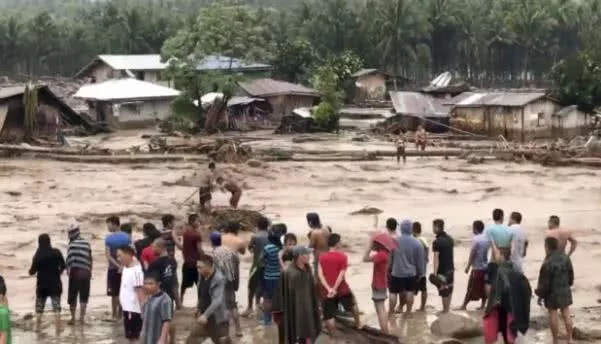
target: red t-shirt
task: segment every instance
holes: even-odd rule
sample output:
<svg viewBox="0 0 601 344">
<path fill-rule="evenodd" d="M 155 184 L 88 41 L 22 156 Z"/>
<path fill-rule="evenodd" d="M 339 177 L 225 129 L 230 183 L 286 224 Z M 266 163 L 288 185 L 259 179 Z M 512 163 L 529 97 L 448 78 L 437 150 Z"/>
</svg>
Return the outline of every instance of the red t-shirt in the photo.
<svg viewBox="0 0 601 344">
<path fill-rule="evenodd" d="M 141 256 L 141 260 L 143 264 L 144 262 L 148 264 L 148 266 L 154 262 L 158 257 L 155 253 L 152 248 L 152 246 L 148 246 L 142 250 Z"/>
<path fill-rule="evenodd" d="M 377 289 L 386 289 L 388 286 L 388 273 L 387 269 L 388 267 L 389 253 L 386 251 L 383 250 L 379 251 L 372 257 L 373 267 L 372 288 Z"/>
<path fill-rule="evenodd" d="M 329 251 L 320 254 L 319 259 L 319 263 L 322 269 L 324 277 L 327 282 L 330 286 L 334 286 L 340 272 L 348 268 L 348 258 L 345 253 L 337 251 Z M 336 296 L 344 296 L 351 293 L 350 289 L 346 281 L 343 279 L 337 290 Z M 321 297 L 323 298 L 327 297 L 327 290 L 320 284 L 320 289 Z"/>
<path fill-rule="evenodd" d="M 183 242 L 182 253 L 185 263 L 194 264 L 200 259 L 200 255 L 198 251 L 197 246 L 202 240 L 200 233 L 194 229 L 186 229 L 183 234 Z"/>
</svg>

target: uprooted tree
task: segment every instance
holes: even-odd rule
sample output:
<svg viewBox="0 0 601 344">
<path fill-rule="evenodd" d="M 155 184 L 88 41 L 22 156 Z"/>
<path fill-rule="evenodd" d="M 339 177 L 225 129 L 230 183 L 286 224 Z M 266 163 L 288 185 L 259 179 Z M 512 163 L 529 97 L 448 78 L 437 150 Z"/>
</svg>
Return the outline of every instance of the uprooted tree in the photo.
<svg viewBox="0 0 601 344">
<path fill-rule="evenodd" d="M 183 90 L 181 99 L 177 101 L 181 108 L 191 109 L 181 104 L 196 101 L 199 106 L 196 116 L 200 115 L 200 100 L 203 93 L 210 92 L 219 92 L 223 94 L 223 98 L 218 102 L 219 109 L 210 109 L 210 115 L 218 116 L 224 113 L 228 99 L 232 96 L 236 83 L 243 77 L 236 73 L 235 60 L 250 61 L 261 59 L 266 54 L 264 28 L 255 9 L 245 5 L 217 2 L 202 9 L 196 20 L 167 40 L 162 49 L 163 60 L 169 62 L 169 66 L 166 71 L 167 78 L 174 81 L 177 88 Z M 200 71 L 198 67 L 202 66 L 208 56 L 217 56 L 228 59 L 230 65 L 226 69 L 216 72 Z M 205 130 L 214 131 L 218 118 L 207 118 Z"/>
</svg>

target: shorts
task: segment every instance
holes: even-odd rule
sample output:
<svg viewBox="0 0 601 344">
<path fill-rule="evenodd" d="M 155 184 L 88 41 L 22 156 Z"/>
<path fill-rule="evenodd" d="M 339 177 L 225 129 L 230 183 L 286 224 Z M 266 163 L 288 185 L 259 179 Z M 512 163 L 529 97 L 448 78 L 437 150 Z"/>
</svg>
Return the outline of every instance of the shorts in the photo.
<svg viewBox="0 0 601 344">
<path fill-rule="evenodd" d="M 193 286 L 198 284 L 199 280 L 199 273 L 196 264 L 192 265 L 190 264 L 192 263 L 184 263 L 182 266 L 182 282 L 181 287 L 185 289 L 188 288 L 193 287 Z"/>
<path fill-rule="evenodd" d="M 226 308 L 228 310 L 232 310 L 237 309 L 236 293 L 234 287 L 233 283 L 227 282 L 225 287 L 225 291 L 224 295 Z"/>
<path fill-rule="evenodd" d="M 372 299 L 374 302 L 378 302 L 385 301 L 387 298 L 388 297 L 386 288 L 373 288 L 372 286 Z"/>
<path fill-rule="evenodd" d="M 427 286 L 426 277 L 424 276 L 417 278 L 416 287 L 414 293 L 416 296 L 419 292 L 426 293 L 427 291 Z"/>
<path fill-rule="evenodd" d="M 215 324 L 210 321 L 207 325 L 202 325 L 196 322 L 192 326 L 189 336 L 191 338 L 197 339 L 197 343 L 201 341 L 199 339 L 203 340 L 207 338 L 211 339 L 212 343 L 222 343 L 224 338 L 229 338 L 229 322 L 224 322 L 219 324 Z"/>
<path fill-rule="evenodd" d="M 142 329 L 142 318 L 140 313 L 131 312 L 123 311 L 123 321 L 125 333 L 125 338 L 131 340 L 135 340 L 140 338 L 140 334 Z"/>
<path fill-rule="evenodd" d="M 116 297 L 118 297 L 120 292 L 121 278 L 121 274 L 118 270 L 114 269 L 109 269 L 107 273 L 107 296 Z"/>
<path fill-rule="evenodd" d="M 353 293 L 341 296 L 336 296 L 332 298 L 322 298 L 323 320 L 326 321 L 332 319 L 338 314 L 339 310 L 339 306 L 342 305 L 343 309 L 347 312 L 351 312 L 355 303 L 355 299 Z"/>
<path fill-rule="evenodd" d="M 211 189 L 208 187 L 200 187 L 199 190 L 199 203 L 202 205 L 212 200 L 212 198 Z"/>
<path fill-rule="evenodd" d="M 489 263 L 486 270 L 485 279 L 485 284 L 486 284 L 490 285 L 494 280 L 496 277 L 496 275 L 498 270 L 498 266 L 496 263 L 490 262 L 492 263 Z"/>
<path fill-rule="evenodd" d="M 249 297 L 257 297 L 261 295 L 262 294 L 261 289 L 262 280 L 263 272 L 264 269 L 261 267 L 255 267 L 255 268 L 251 270 L 251 274 L 249 277 L 248 285 Z"/>
<path fill-rule="evenodd" d="M 544 306 L 549 310 L 559 310 L 564 309 L 572 305 L 573 301 L 572 296 L 571 289 L 567 288 L 568 289 L 557 290 L 553 290 L 551 294 L 548 298 L 544 299 Z"/>
<path fill-rule="evenodd" d="M 242 191 L 238 191 L 233 193 L 232 194 L 229 201 L 231 207 L 236 208 L 237 208 L 238 205 L 241 197 L 242 195 Z"/>
<path fill-rule="evenodd" d="M 90 278 L 81 278 L 70 276 L 68 282 L 68 304 L 71 306 L 75 306 L 77 303 L 77 299 L 79 295 L 79 302 L 82 304 L 87 304 L 89 299 L 90 291 L 90 286 L 91 282 Z"/>
<path fill-rule="evenodd" d="M 437 274 L 439 275 L 430 274 L 429 281 L 434 285 L 435 285 L 438 290 L 439 296 L 445 298 L 451 296 L 453 292 L 454 272 L 450 272 L 445 274 Z"/>
<path fill-rule="evenodd" d="M 390 276 L 390 281 L 389 290 L 391 294 L 398 294 L 406 292 L 415 292 L 416 288 L 416 284 L 417 278 L 415 277 L 401 278 Z"/>
<path fill-rule="evenodd" d="M 36 295 L 35 308 L 36 314 L 43 314 L 44 312 L 47 299 L 50 298 L 51 300 L 52 308 L 53 312 L 58 313 L 61 311 L 61 297 L 60 295 L 48 296 L 38 295 L 37 297 Z"/>
<path fill-rule="evenodd" d="M 262 282 L 262 297 L 268 299 L 272 300 L 279 281 L 278 279 L 273 279 L 267 280 L 269 279 L 263 279 Z"/>
</svg>

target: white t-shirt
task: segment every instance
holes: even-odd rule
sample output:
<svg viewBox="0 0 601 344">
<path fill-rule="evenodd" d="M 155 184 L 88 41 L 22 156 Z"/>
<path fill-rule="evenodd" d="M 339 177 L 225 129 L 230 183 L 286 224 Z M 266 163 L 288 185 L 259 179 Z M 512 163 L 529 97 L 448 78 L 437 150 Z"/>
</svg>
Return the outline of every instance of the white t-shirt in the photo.
<svg viewBox="0 0 601 344">
<path fill-rule="evenodd" d="M 129 267 L 124 267 L 122 271 L 122 275 L 119 298 L 121 307 L 124 311 L 136 313 L 141 313 L 141 309 L 136 292 L 136 288 L 140 288 L 143 287 L 144 276 L 142 268 L 140 264 L 136 262 L 136 265 Z"/>
<path fill-rule="evenodd" d="M 526 235 L 524 230 L 518 223 L 513 225 L 509 226 L 508 230 L 512 235 L 511 262 L 512 261 L 519 271 L 523 271 L 523 262 L 525 247 L 526 240 Z"/>
</svg>

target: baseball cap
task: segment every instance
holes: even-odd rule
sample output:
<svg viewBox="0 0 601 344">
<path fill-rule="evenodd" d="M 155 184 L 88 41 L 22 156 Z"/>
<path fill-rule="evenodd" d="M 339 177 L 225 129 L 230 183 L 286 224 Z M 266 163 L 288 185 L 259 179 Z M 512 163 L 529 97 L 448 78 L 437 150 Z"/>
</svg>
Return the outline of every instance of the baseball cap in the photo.
<svg viewBox="0 0 601 344">
<path fill-rule="evenodd" d="M 300 245 L 302 246 L 295 246 L 292 250 L 294 257 L 297 257 L 303 255 L 309 255 L 313 253 L 313 249 L 305 246 Z"/>
</svg>

